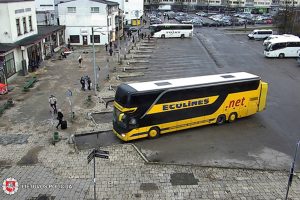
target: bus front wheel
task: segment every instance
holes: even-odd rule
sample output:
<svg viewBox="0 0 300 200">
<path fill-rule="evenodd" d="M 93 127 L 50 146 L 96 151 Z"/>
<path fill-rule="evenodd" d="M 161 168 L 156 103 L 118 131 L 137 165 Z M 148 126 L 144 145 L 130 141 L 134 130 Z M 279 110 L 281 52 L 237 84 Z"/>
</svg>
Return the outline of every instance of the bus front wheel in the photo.
<svg viewBox="0 0 300 200">
<path fill-rule="evenodd" d="M 232 113 L 229 115 L 228 122 L 232 123 L 233 122 L 237 119 L 237 113 L 233 112 L 235 113 Z"/>
<path fill-rule="evenodd" d="M 280 59 L 284 58 L 285 55 L 282 53 L 280 53 L 279 56 L 279 58 L 282 58 Z"/>
<path fill-rule="evenodd" d="M 225 123 L 226 119 L 226 117 L 223 113 L 222 115 L 219 115 L 216 121 L 217 126 L 218 125 L 221 125 Z"/>
<path fill-rule="evenodd" d="M 163 34 L 162 33 L 161 38 L 165 38 L 165 35 Z"/>
<path fill-rule="evenodd" d="M 181 34 L 181 37 L 179 38 L 183 39 L 184 38 L 184 34 Z"/>
<path fill-rule="evenodd" d="M 159 136 L 160 132 L 159 128 L 155 127 L 154 127 L 149 130 L 148 135 L 150 138 L 155 138 Z"/>
</svg>

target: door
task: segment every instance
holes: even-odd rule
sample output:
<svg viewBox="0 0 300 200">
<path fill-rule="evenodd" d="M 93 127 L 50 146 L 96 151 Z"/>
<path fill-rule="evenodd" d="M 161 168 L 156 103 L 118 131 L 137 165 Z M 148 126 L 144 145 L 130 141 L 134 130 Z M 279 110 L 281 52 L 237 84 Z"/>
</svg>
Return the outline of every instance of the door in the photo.
<svg viewBox="0 0 300 200">
<path fill-rule="evenodd" d="M 83 45 L 87 45 L 87 36 L 82 36 L 83 38 Z"/>
</svg>

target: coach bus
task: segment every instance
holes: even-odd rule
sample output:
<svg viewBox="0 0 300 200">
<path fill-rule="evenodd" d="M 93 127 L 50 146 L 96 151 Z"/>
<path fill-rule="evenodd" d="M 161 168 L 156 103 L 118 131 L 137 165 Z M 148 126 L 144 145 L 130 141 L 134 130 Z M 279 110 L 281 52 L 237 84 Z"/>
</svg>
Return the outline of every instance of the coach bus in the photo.
<svg viewBox="0 0 300 200">
<path fill-rule="evenodd" d="M 125 84 L 118 85 L 114 101 L 113 124 L 113 131 L 121 140 L 126 141 L 147 137 L 152 138 L 158 137 L 161 134 L 200 126 L 210 124 L 222 124 L 226 122 L 233 122 L 238 118 L 249 116 L 265 109 L 267 96 L 268 84 L 262 81 L 259 76 L 244 72 L 203 76 L 175 79 L 156 81 Z"/>
<path fill-rule="evenodd" d="M 299 56 L 300 44 L 300 38 L 298 37 L 280 37 L 282 38 L 273 39 L 270 44 L 266 47 L 264 51 L 264 55 L 267 57 L 276 57 L 280 58 L 291 57 L 297 57 Z"/>
<path fill-rule="evenodd" d="M 155 24 L 150 26 L 150 32 L 152 37 L 159 38 L 169 38 L 176 37 L 180 38 L 191 37 L 193 36 L 193 25 L 191 24 Z"/>
</svg>

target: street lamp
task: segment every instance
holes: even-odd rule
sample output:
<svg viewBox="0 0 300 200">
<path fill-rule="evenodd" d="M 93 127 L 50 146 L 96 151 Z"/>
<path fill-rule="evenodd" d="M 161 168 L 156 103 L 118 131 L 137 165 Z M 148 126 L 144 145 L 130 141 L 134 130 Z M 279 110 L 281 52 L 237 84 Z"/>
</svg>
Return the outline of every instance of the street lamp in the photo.
<svg viewBox="0 0 300 200">
<path fill-rule="evenodd" d="M 287 200 L 290 186 L 291 186 L 294 173 L 295 168 L 295 164 L 297 156 L 297 152 L 300 145 L 300 141 L 297 142 L 299 143 L 297 143 L 295 152 L 293 162 L 292 161 L 289 177 L 288 184 L 286 193 L 285 200 Z"/>
<path fill-rule="evenodd" d="M 97 94 L 97 76 L 96 63 L 95 52 L 94 37 L 94 32 L 97 32 L 97 29 L 102 29 L 102 27 L 96 28 L 95 31 L 93 26 L 92 28 L 92 39 L 93 55 L 93 60 L 94 76 L 94 91 L 96 96 Z"/>
</svg>

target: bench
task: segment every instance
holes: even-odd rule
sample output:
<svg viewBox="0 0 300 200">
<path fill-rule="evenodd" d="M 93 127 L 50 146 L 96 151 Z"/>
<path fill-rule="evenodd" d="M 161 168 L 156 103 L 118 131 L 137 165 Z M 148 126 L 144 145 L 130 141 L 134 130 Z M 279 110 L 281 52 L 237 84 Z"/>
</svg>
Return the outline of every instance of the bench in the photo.
<svg viewBox="0 0 300 200">
<path fill-rule="evenodd" d="M 28 91 L 29 89 L 29 88 L 33 87 L 34 83 L 37 82 L 37 77 L 33 77 L 31 78 L 25 83 L 23 87 L 23 91 Z"/>
<path fill-rule="evenodd" d="M 0 106 L 0 117 L 4 112 L 5 110 L 13 106 L 13 101 L 14 100 L 11 99 L 7 100 L 7 102 Z"/>
</svg>

